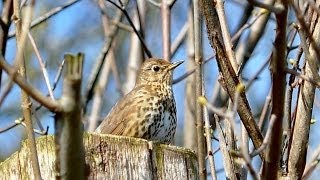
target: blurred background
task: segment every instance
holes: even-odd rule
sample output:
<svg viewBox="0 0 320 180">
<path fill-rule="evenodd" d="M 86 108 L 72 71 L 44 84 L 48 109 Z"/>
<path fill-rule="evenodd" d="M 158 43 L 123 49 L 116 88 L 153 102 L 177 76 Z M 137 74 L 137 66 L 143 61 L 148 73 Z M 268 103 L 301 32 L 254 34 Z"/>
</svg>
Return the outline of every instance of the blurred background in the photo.
<svg viewBox="0 0 320 180">
<path fill-rule="evenodd" d="M 100 79 L 103 79 L 101 96 L 93 97 L 87 105 L 84 121 L 84 129 L 92 131 L 93 125 L 89 126 L 92 118 L 99 123 L 106 115 L 119 98 L 133 87 L 136 72 L 142 62 L 147 56 L 142 54 L 141 46 L 134 45 L 139 42 L 126 17 L 117 22 L 119 11 L 116 7 L 107 1 L 91 0 L 81 0 L 75 1 L 69 7 L 64 7 L 68 2 L 61 0 L 52 1 L 48 0 L 44 0 L 35 2 L 33 21 L 60 6 L 64 8 L 54 15 L 32 28 L 30 32 L 33 37 L 41 56 L 45 62 L 51 86 L 55 83 L 55 78 L 62 64 L 64 54 L 81 52 L 85 53 L 85 59 L 83 77 L 83 96 L 85 96 L 89 82 L 103 48 L 111 39 L 110 34 L 114 33 L 111 50 L 106 59 Z M 163 57 L 162 17 L 158 1 L 131 1 L 127 3 L 123 0 L 123 5 L 128 15 L 144 38 L 146 45 L 154 57 Z M 188 45 L 188 30 L 192 27 L 188 26 L 189 1 L 177 0 L 171 8 L 171 25 L 169 37 L 173 45 L 178 42 L 177 48 L 172 47 L 171 61 L 185 60 L 185 62 L 174 71 L 174 80 L 193 70 L 194 65 L 190 61 L 190 53 Z M 196 139 L 189 135 L 195 131 L 185 124 L 194 124 L 194 118 L 188 105 L 192 104 L 188 99 L 187 84 L 192 81 L 193 75 L 176 83 L 173 87 L 177 106 L 178 120 L 178 127 L 173 145 L 191 147 Z M 270 57 L 275 35 L 275 18 L 271 15 L 266 22 L 263 32 L 254 48 L 247 58 L 241 76 L 245 83 L 257 72 Z M 271 86 L 270 72 L 267 65 L 258 76 L 246 93 L 254 116 L 258 120 Z M 204 66 L 204 80 L 205 94 L 210 103 L 223 108 L 226 104 L 225 94 L 219 91 L 218 82 L 218 69 L 215 59 L 210 59 Z M 0 128 L 2 129 L 9 126 L 22 116 L 20 102 L 21 102 L 20 89 L 15 85 L 0 107 Z M 25 129 L 21 124 L 11 129 L 0 133 L 0 160 L 3 161 L 19 148 L 26 135 Z M 48 92 L 37 57 L 29 40 L 27 40 L 26 51 L 24 55 L 27 63 L 27 76 L 30 83 L 44 94 Z M 249 5 L 243 1 L 233 0 L 225 0 L 225 11 L 228 25 L 231 36 L 235 35 L 243 25 L 242 21 Z M 39 104 L 33 100 L 32 108 L 33 118 L 42 124 L 35 123 L 35 128 L 44 131 L 48 126 L 48 133 L 53 134 L 53 114 L 44 108 L 36 109 Z M 203 24 L 202 42 L 203 60 L 209 59 L 215 54 L 208 42 L 205 25 Z M 16 56 L 16 41 L 14 36 L 7 41 L 5 59 L 11 64 Z M 315 122 L 311 127 L 309 149 L 310 153 L 317 147 L 319 134 L 319 123 Z M 249 46 L 248 38 L 253 30 L 249 28 L 242 32 L 234 47 L 239 53 L 241 48 Z M 2 96 L 4 88 L 9 83 L 7 74 L 3 73 L 1 83 L 0 96 Z M 53 96 L 57 99 L 61 96 L 62 81 L 58 80 Z M 319 104 L 317 92 L 313 114 L 315 121 L 319 116 Z M 215 154 L 216 168 L 223 169 L 220 152 Z M 261 9 L 254 8 L 251 12 L 256 14 L 249 18 L 248 22 L 258 17 Z M 296 52 L 288 53 L 288 60 L 296 57 Z M 299 45 L 299 37 L 295 37 L 292 45 Z M 218 179 L 224 178 L 224 173 L 221 169 L 218 174 Z M 289 15 L 289 22 L 296 22 L 295 16 Z M 15 27 L 13 23 L 9 30 L 9 34 L 15 32 Z M 219 145 L 215 140 L 212 146 L 214 150 L 218 149 Z M 100 98 L 99 110 L 95 109 L 97 105 L 95 98 Z M 313 174 L 314 179 L 319 172 Z M 237 116 L 236 124 L 240 122 Z M 141 19 L 137 18 L 138 11 Z M 182 40 L 178 41 L 181 36 Z"/>
</svg>

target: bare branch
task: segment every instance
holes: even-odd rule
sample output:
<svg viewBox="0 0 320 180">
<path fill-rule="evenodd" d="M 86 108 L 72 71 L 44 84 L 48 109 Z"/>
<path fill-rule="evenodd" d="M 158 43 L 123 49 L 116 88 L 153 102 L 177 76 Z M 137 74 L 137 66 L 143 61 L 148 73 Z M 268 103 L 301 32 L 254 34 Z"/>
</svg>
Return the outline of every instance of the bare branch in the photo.
<svg viewBox="0 0 320 180">
<path fill-rule="evenodd" d="M 37 57 L 39 63 L 42 70 L 46 85 L 50 96 L 52 100 L 55 100 L 52 89 L 50 84 L 47 70 L 43 60 L 37 47 L 33 37 L 32 36 L 30 32 L 28 32 L 28 36 L 32 46 L 34 50 Z"/>
<path fill-rule="evenodd" d="M 10 75 L 13 79 L 13 81 L 19 85 L 21 89 L 22 89 L 30 96 L 48 109 L 53 112 L 57 112 L 61 111 L 61 108 L 59 104 L 55 101 L 54 101 L 47 97 L 42 95 L 42 93 L 33 87 L 24 80 L 21 76 L 16 74 L 15 70 L 11 66 L 7 64 L 2 56 L 0 56 L 0 68 L 2 69 Z"/>
<path fill-rule="evenodd" d="M 45 14 L 37 18 L 31 22 L 30 29 L 31 29 L 39 25 L 55 15 L 71 6 L 72 5 L 77 4 L 75 3 L 82 1 L 80 0 L 75 0 L 68 2 L 61 6 L 54 8 Z M 15 36 L 16 34 L 16 32 L 14 31 L 10 31 L 12 32 L 9 32 L 8 38 L 11 38 Z"/>
</svg>

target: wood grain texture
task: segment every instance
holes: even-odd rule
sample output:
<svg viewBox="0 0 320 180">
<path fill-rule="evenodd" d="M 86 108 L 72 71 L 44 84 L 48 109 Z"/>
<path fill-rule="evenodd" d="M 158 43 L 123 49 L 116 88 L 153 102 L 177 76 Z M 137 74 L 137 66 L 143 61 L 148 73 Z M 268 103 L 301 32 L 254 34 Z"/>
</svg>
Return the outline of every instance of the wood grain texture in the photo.
<svg viewBox="0 0 320 180">
<path fill-rule="evenodd" d="M 84 139 L 86 158 L 86 173 L 89 179 L 149 179 L 198 179 L 198 168 L 196 155 L 191 151 L 184 148 L 160 144 L 156 143 L 152 143 L 142 139 L 109 135 L 93 134 L 85 134 Z M 22 144 L 22 149 L 0 164 L 1 179 L 32 179 L 32 169 L 29 156 L 28 158 L 26 146 L 27 141 Z M 45 136 L 37 139 L 37 147 L 40 165 L 41 174 L 43 179 L 55 179 L 54 163 L 55 159 L 55 153 L 53 136 Z"/>
</svg>

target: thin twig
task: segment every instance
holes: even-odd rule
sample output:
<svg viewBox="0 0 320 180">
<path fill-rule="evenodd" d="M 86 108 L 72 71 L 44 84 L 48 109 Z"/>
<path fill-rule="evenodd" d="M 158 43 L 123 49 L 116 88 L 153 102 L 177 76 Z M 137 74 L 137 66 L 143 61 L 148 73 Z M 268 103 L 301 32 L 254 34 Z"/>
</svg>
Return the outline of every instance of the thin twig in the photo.
<svg viewBox="0 0 320 180">
<path fill-rule="evenodd" d="M 160 8 L 161 4 L 161 3 L 156 2 L 153 0 L 147 0 L 149 3 L 159 8 Z"/>
<path fill-rule="evenodd" d="M 84 95 L 84 103 L 85 101 L 84 110 L 84 114 L 86 114 L 87 107 L 92 98 L 94 93 L 94 89 L 97 83 L 104 64 L 106 59 L 107 54 L 108 54 L 111 47 L 113 43 L 119 28 L 116 26 L 114 26 L 109 32 L 108 36 L 109 36 L 105 41 L 104 45 L 101 50 L 98 56 L 94 67 L 90 75 L 87 85 Z M 116 12 L 115 22 L 116 21 L 121 21 L 123 14 L 123 12 L 120 8 L 118 12 Z M 100 12 L 106 14 L 105 10 Z"/>
<path fill-rule="evenodd" d="M 0 129 L 0 133 L 6 132 L 7 131 L 21 124 L 21 122 L 25 119 L 21 118 L 20 118 L 16 120 L 15 119 L 14 123 L 4 128 L 2 128 Z"/>
<path fill-rule="evenodd" d="M 277 14 L 281 13 L 284 9 L 284 7 L 280 6 L 274 6 L 266 4 L 263 3 L 255 0 L 247 0 L 248 2 L 249 3 L 250 3 L 255 6 L 265 9 L 271 12 L 275 12 L 273 13 Z"/>
<path fill-rule="evenodd" d="M 184 40 L 187 34 L 189 27 L 188 20 L 181 29 L 179 33 L 171 45 L 170 53 L 172 58 L 173 57 L 175 53 L 176 53 L 178 49 L 182 44 L 182 43 Z"/>
<path fill-rule="evenodd" d="M 24 126 L 25 128 L 26 126 L 27 125 L 23 122 L 24 120 L 24 118 L 19 118 L 15 120 L 13 124 L 9 125 L 8 127 L 2 128 L 0 129 L 0 133 L 3 133 L 7 131 L 20 125 Z M 46 131 L 34 129 L 33 130 L 36 134 L 43 135 L 47 135 L 48 131 L 48 127 L 49 129 L 48 125 Z"/>
<path fill-rule="evenodd" d="M 309 163 L 307 164 L 303 174 L 302 179 L 306 180 L 307 179 L 308 179 L 311 174 L 316 168 L 319 163 L 320 163 L 319 159 L 320 153 L 320 145 L 319 145 L 314 152 Z"/>
<path fill-rule="evenodd" d="M 248 90 L 256 79 L 262 72 L 267 66 L 269 64 L 270 60 L 270 58 L 268 58 L 262 65 L 258 70 L 250 79 L 246 84 L 246 91 L 248 91 Z"/>
<path fill-rule="evenodd" d="M 207 108 L 205 108 L 203 109 L 204 115 L 204 120 L 205 128 L 204 126 L 205 131 L 206 143 L 208 159 L 209 159 L 210 170 L 212 178 L 213 179 L 217 179 L 216 175 L 216 171 L 214 161 L 214 159 L 212 147 L 212 138 L 211 140 L 212 134 L 211 132 L 212 128 L 210 126 L 209 117 Z"/>
<path fill-rule="evenodd" d="M 52 89 L 50 90 L 54 91 L 57 86 L 58 83 L 62 74 L 63 67 L 64 67 L 65 60 L 64 58 L 58 68 L 58 70 L 54 79 L 53 86 L 52 84 Z M 41 105 L 40 103 L 39 106 L 35 108 L 35 111 L 37 111 L 43 107 L 42 103 Z M 49 96 L 49 94 L 45 95 L 48 96 Z"/>
<path fill-rule="evenodd" d="M 188 77 L 196 71 L 197 67 L 197 66 L 195 67 L 182 75 L 179 77 L 173 80 L 173 84 L 179 83 L 180 82 Z M 204 65 L 205 64 L 210 61 L 210 60 L 214 58 L 214 56 L 212 56 L 210 57 L 204 61 Z"/>
<path fill-rule="evenodd" d="M 11 19 L 13 12 L 13 5 L 12 0 L 7 0 L 9 1 L 3 1 L 2 6 L 1 21 L 0 40 L 0 49 L 2 56 L 5 56 L 6 54 L 6 50 L 8 38 L 8 33 L 11 23 Z M 2 88 L 2 71 L 0 68 L 0 91 Z M 1 107 L 1 103 L 0 101 L 0 105 Z"/>
<path fill-rule="evenodd" d="M 295 3 L 291 3 L 291 4 L 293 8 L 297 18 L 301 26 L 301 27 L 304 31 L 305 35 L 309 40 L 312 47 L 314 48 L 316 56 L 319 62 L 320 58 L 320 48 L 313 37 L 309 29 L 307 24 L 304 19 L 304 17 L 301 11 L 296 5 Z"/>
<path fill-rule="evenodd" d="M 226 54 L 235 72 L 236 70 L 237 72 L 238 66 L 235 56 L 232 46 L 233 46 L 231 40 L 230 34 L 228 28 L 225 14 L 224 7 L 224 0 L 217 0 L 216 3 L 216 11 L 219 19 L 221 31 L 222 36 L 225 48 Z"/>
<path fill-rule="evenodd" d="M 45 14 L 37 18 L 31 22 L 30 29 L 31 29 L 39 25 L 55 15 L 78 2 L 82 1 L 80 0 L 73 0 L 61 6 L 54 8 Z M 14 31 L 10 31 L 12 32 L 9 32 L 8 38 L 11 38 L 15 36 L 16 34 L 16 32 Z"/>
<path fill-rule="evenodd" d="M 219 136 L 219 141 L 220 149 L 222 153 L 224 169 L 225 169 L 226 177 L 227 179 L 231 179 L 233 180 L 237 179 L 235 175 L 235 168 L 232 162 L 232 158 L 230 155 L 225 137 L 220 123 L 219 124 L 219 119 L 217 115 L 215 114 L 214 113 L 214 117 L 218 134 Z"/>
<path fill-rule="evenodd" d="M 45 81 L 49 94 L 52 100 L 55 100 L 52 89 L 50 83 L 47 70 L 43 60 L 37 47 L 35 41 L 30 32 L 28 32 L 28 36 L 31 44 L 34 50 L 37 57 L 39 63 L 42 70 L 42 71 Z"/>
<path fill-rule="evenodd" d="M 261 152 L 266 148 L 270 141 L 272 131 L 276 118 L 277 117 L 273 114 L 272 113 L 270 120 L 267 130 L 267 131 L 262 144 L 259 148 L 255 150 L 250 154 L 251 158 L 255 156 L 260 154 L 260 152 Z"/>
<path fill-rule="evenodd" d="M 110 52 L 107 54 L 106 59 L 107 59 L 103 65 L 103 68 L 97 84 L 95 88 L 95 91 L 92 104 L 91 113 L 89 117 L 88 124 L 88 130 L 89 132 L 93 132 L 96 128 L 98 124 L 98 121 L 100 113 L 102 107 L 103 97 L 103 93 L 105 89 L 108 82 L 108 77 L 110 73 L 109 73 L 111 69 L 111 65 L 115 60 L 114 61 L 114 56 L 113 47 L 111 47 Z M 109 19 L 106 15 L 107 14 L 101 14 L 102 21 L 104 33 L 106 38 L 110 30 L 110 26 Z M 104 0 L 100 0 L 96 3 L 98 3 L 100 9 L 104 9 L 105 8 L 105 4 Z"/>
<path fill-rule="evenodd" d="M 232 36 L 231 41 L 233 43 L 239 39 L 241 35 L 244 31 L 245 30 L 249 28 L 263 15 L 267 13 L 266 11 L 262 11 L 264 12 L 260 12 L 258 15 L 254 15 L 256 16 L 249 21 L 251 22 L 246 23 Z"/>
<path fill-rule="evenodd" d="M 320 87 L 320 81 L 314 79 L 306 76 L 306 75 L 298 73 L 298 72 L 292 69 L 286 68 L 285 71 L 286 72 L 290 74 L 295 75 L 295 76 L 311 83 L 318 87 Z"/>
<path fill-rule="evenodd" d="M 125 8 L 125 6 L 120 6 L 114 2 L 110 0 L 108 0 L 106 1 L 112 4 L 120 10 L 122 11 L 128 21 L 130 25 L 131 26 L 138 37 L 140 41 L 145 52 L 150 59 L 152 56 L 152 55 L 149 49 L 148 49 L 144 40 L 138 31 L 135 27 L 128 13 Z M 102 10 L 105 11 L 105 9 Z"/>
<path fill-rule="evenodd" d="M 35 100 L 42 104 L 51 111 L 54 112 L 58 112 L 62 110 L 62 109 L 58 103 L 45 96 L 43 96 L 41 92 L 33 87 L 29 84 L 19 75 L 17 75 L 13 67 L 7 64 L 2 56 L 0 56 L 0 68 L 2 69 L 10 75 L 13 79 L 13 81 L 19 85 L 21 89 L 22 89 L 30 96 Z"/>
<path fill-rule="evenodd" d="M 271 97 L 272 90 L 270 88 L 270 90 L 266 98 L 261 114 L 258 122 L 258 126 L 261 131 L 263 126 L 263 125 L 265 121 L 269 107 L 270 107 Z"/>
</svg>

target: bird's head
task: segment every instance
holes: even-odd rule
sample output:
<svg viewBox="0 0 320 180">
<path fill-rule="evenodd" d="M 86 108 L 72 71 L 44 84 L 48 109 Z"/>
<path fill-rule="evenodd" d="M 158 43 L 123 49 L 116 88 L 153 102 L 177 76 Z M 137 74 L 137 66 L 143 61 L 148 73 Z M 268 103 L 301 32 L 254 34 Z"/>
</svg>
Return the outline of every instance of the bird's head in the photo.
<svg viewBox="0 0 320 180">
<path fill-rule="evenodd" d="M 165 60 L 161 59 L 150 58 L 145 61 L 142 65 L 139 72 L 137 79 L 136 85 L 149 84 L 162 84 L 171 86 L 172 84 L 172 80 L 173 70 L 178 66 L 183 63 L 183 61 L 179 61 L 174 63 L 171 63 Z"/>
</svg>

